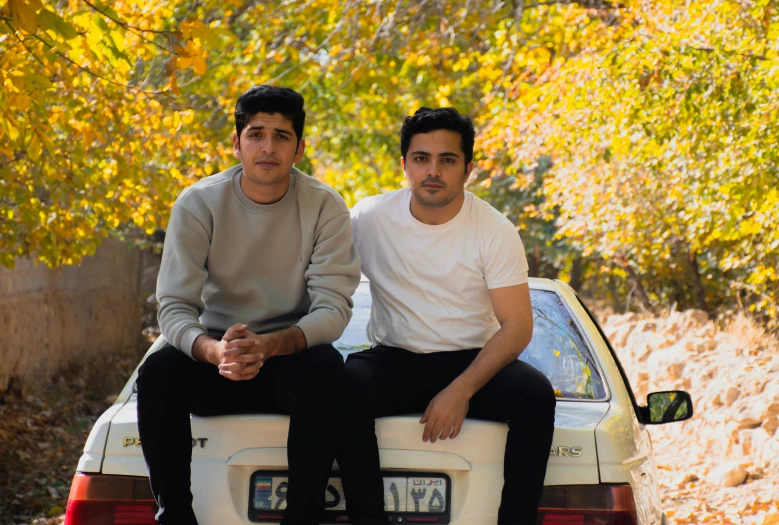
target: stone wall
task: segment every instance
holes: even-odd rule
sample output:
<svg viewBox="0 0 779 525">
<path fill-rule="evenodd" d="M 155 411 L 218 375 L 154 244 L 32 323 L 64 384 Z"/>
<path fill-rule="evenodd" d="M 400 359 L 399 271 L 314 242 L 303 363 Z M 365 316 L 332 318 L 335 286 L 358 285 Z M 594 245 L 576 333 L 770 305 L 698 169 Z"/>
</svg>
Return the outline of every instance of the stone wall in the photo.
<svg viewBox="0 0 779 525">
<path fill-rule="evenodd" d="M 2 346 L 0 350 L 0 392 L 6 391 L 12 384 L 17 388 L 34 386 L 68 370 L 99 369 L 102 363 L 111 363 L 111 357 L 135 355 L 141 328 L 141 255 L 118 241 L 108 238 L 93 256 L 85 258 L 81 265 L 52 269 L 28 259 L 19 259 L 14 269 L 0 268 L 0 321 L 2 328 Z"/>
</svg>

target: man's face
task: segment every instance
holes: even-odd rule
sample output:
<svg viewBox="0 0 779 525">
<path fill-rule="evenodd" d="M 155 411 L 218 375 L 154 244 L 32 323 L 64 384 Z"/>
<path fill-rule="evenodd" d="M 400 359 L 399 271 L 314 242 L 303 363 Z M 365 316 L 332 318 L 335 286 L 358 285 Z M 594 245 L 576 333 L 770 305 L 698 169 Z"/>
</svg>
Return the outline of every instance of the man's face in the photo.
<svg viewBox="0 0 779 525">
<path fill-rule="evenodd" d="M 473 162 L 465 163 L 465 156 L 462 150 L 460 133 L 445 129 L 440 129 L 425 133 L 416 133 L 411 138 L 406 158 L 400 160 L 413 195 L 417 201 L 425 207 L 438 208 L 444 207 L 464 192 L 464 184 L 473 167 Z"/>
<path fill-rule="evenodd" d="M 241 162 L 244 174 L 253 182 L 257 184 L 270 185 L 276 184 L 288 177 L 293 164 L 302 159 L 305 144 L 303 140 L 298 141 L 294 131 L 292 121 L 279 113 L 256 113 L 249 121 L 242 131 L 239 138 L 234 132 L 233 137 L 234 157 Z"/>
</svg>

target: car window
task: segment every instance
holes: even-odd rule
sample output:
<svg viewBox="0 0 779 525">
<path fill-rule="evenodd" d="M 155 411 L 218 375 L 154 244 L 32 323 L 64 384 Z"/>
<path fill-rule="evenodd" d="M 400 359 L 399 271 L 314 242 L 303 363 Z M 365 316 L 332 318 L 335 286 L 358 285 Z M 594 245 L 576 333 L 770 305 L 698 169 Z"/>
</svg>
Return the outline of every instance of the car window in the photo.
<svg viewBox="0 0 779 525">
<path fill-rule="evenodd" d="M 556 396 L 560 398 L 597 400 L 605 399 L 606 391 L 591 352 L 570 314 L 556 292 L 530 289 L 534 320 L 533 338 L 519 359 L 532 365 L 548 377 L 555 391 Z M 353 297 L 354 303 L 353 316 L 342 337 L 334 343 L 335 347 L 345 353 L 366 349 L 371 346 L 367 338 L 366 329 L 369 320 L 371 300 L 368 283 L 361 283 Z"/>
<path fill-rule="evenodd" d="M 531 290 L 531 297 L 534 319 L 533 337 L 528 347 L 524 350 L 519 359 L 532 365 L 549 378 L 557 397 L 594 400 L 605 399 L 606 393 L 603 380 L 600 376 L 591 352 L 572 317 L 557 293 L 551 291 Z"/>
</svg>

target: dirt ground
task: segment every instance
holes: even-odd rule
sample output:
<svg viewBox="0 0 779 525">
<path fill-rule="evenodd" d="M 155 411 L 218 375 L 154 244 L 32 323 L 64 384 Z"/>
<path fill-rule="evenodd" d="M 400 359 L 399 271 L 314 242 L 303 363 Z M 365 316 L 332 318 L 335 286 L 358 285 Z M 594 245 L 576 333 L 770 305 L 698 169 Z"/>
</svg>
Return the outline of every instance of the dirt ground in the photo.
<svg viewBox="0 0 779 525">
<path fill-rule="evenodd" d="M 659 486 L 670 524 L 779 525 L 779 340 L 768 336 L 748 319 L 738 316 L 726 324 L 710 322 L 705 313 L 693 310 L 652 317 L 634 314 L 602 316 L 603 327 L 618 352 L 640 404 L 645 402 L 647 392 L 682 388 L 692 394 L 696 415 L 687 422 L 650 427 L 658 469 Z M 31 396 L 12 391 L 0 396 L 0 525 L 61 525 L 72 477 L 91 426 L 114 399 L 105 392 L 90 392 L 87 371 L 72 371 L 61 374 Z M 117 376 L 128 377 L 135 363 L 130 360 L 117 360 L 112 366 Z"/>
<path fill-rule="evenodd" d="M 21 392 L 14 388 L 0 395 L 0 525 L 59 524 L 64 521 L 64 513 L 75 469 L 90 431 L 97 419 L 113 402 L 112 392 L 118 392 L 134 368 L 137 359 L 112 359 L 103 364 L 110 373 L 98 370 L 76 369 L 65 370 L 50 381 L 35 388 L 34 394 Z M 89 387 L 100 383 L 101 388 L 98 392 Z M 99 381 L 94 380 L 95 375 L 103 375 Z"/>
</svg>

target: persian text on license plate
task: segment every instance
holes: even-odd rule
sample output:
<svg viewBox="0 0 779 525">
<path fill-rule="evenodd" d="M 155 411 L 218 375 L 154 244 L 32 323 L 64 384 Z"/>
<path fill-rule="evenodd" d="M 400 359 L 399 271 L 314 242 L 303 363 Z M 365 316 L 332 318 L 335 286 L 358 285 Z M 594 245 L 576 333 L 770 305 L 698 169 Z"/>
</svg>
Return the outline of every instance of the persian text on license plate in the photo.
<svg viewBox="0 0 779 525">
<path fill-rule="evenodd" d="M 450 481 L 445 474 L 383 472 L 385 509 L 388 514 L 399 517 L 419 515 L 444 517 L 449 515 Z M 250 508 L 250 520 L 255 521 L 280 519 L 287 504 L 286 498 L 288 483 L 288 476 L 286 472 L 254 472 L 251 479 Z M 325 496 L 325 509 L 332 518 L 345 516 L 345 500 L 341 477 L 333 476 L 329 480 Z M 437 523 L 448 523 L 448 519 L 442 520 Z M 406 521 L 392 520 L 401 523 Z"/>
</svg>

